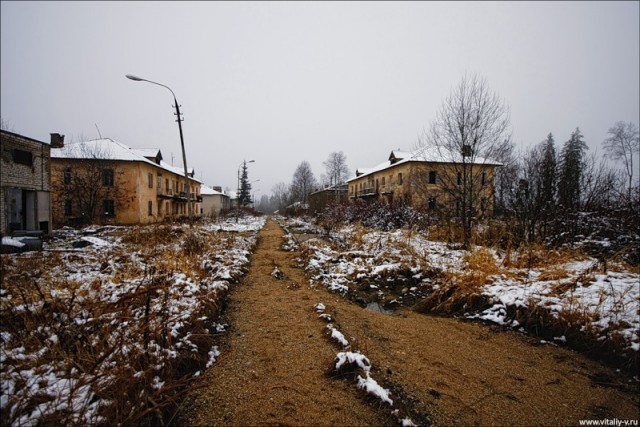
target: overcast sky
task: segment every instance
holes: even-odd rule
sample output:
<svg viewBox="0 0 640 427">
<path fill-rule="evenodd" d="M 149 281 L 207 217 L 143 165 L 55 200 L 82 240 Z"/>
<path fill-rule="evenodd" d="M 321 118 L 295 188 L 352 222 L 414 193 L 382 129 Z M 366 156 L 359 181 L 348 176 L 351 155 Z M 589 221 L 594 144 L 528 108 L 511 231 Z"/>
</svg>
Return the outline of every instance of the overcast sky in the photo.
<svg viewBox="0 0 640 427">
<path fill-rule="evenodd" d="M 171 95 L 165 88 L 124 78 L 129 73 L 170 86 L 182 107 L 184 135 L 188 164 L 205 183 L 235 189 L 239 163 L 250 159 L 249 174 L 257 197 L 269 193 L 276 182 L 289 183 L 299 162 L 309 161 L 317 178 L 325 171 L 322 163 L 332 151 L 344 151 L 351 171 L 383 162 L 393 148 L 410 149 L 451 90 L 467 74 L 479 73 L 510 107 L 514 141 L 521 148 L 540 142 L 552 131 L 559 145 L 579 126 L 591 150 L 599 149 L 609 127 L 619 120 L 639 122 L 639 19 L 639 2 L 501 2 L 497 3 L 427 2 L 258 2 L 1 2 L 1 116 L 13 132 L 47 142 L 52 131 L 67 135 L 67 139 L 89 138 L 108 137 L 136 148 L 159 147 L 167 161 L 182 165 L 178 128 L 174 120 Z"/>
</svg>

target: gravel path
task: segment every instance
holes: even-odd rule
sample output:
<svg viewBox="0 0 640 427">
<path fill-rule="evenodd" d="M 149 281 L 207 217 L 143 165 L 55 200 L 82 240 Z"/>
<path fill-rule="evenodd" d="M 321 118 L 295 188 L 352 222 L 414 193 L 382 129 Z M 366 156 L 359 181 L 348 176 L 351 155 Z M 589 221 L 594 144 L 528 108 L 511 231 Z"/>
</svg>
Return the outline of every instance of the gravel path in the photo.
<svg viewBox="0 0 640 427">
<path fill-rule="evenodd" d="M 578 425 L 579 419 L 639 419 L 637 382 L 631 383 L 615 372 L 566 349 L 547 345 L 518 333 L 504 332 L 492 327 L 450 319 L 426 316 L 407 311 L 392 315 L 370 312 L 322 289 L 311 287 L 303 272 L 293 266 L 296 255 L 281 250 L 282 230 L 270 219 L 261 233 L 248 275 L 231 293 L 225 319 L 230 325 L 218 360 L 205 374 L 205 387 L 192 396 L 189 411 L 191 424 L 200 426 L 253 425 L 399 425 L 388 405 L 364 397 L 353 381 L 338 378 L 330 372 L 339 347 L 326 337 L 325 324 L 312 307 L 321 301 L 352 346 L 367 355 L 373 364 L 372 375 L 379 383 L 390 389 L 397 406 L 419 424 L 450 425 Z M 285 276 L 277 279 L 271 275 L 276 264 Z"/>
</svg>

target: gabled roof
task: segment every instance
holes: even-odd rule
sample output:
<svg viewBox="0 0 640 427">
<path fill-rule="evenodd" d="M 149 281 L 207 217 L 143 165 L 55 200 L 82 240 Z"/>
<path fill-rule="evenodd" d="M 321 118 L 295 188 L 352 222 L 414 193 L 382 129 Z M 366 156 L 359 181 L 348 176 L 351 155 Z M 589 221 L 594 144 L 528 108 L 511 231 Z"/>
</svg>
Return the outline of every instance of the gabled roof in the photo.
<svg viewBox="0 0 640 427">
<path fill-rule="evenodd" d="M 51 149 L 51 157 L 61 159 L 94 159 L 99 160 L 122 161 L 140 162 L 149 164 L 176 174 L 182 176 L 184 175 L 184 170 L 180 168 L 172 166 L 161 160 L 162 157 L 159 149 L 133 149 L 124 144 L 109 138 L 100 139 L 81 142 L 66 143 L 64 147 L 59 149 Z M 159 164 L 151 160 L 143 154 L 157 153 L 154 157 L 159 156 L 160 160 Z M 193 177 L 193 171 L 189 175 L 195 182 L 202 182 Z"/>
<path fill-rule="evenodd" d="M 358 168 L 356 171 L 356 176 L 346 180 L 349 182 L 368 175 L 385 170 L 393 166 L 410 162 L 439 163 L 462 163 L 462 153 L 453 153 L 445 149 L 437 149 L 434 147 L 430 147 L 421 151 L 420 153 L 397 150 L 392 151 L 387 161 L 379 164 L 371 168 Z M 475 157 L 472 164 L 501 166 L 500 163 L 479 157 Z"/>
</svg>

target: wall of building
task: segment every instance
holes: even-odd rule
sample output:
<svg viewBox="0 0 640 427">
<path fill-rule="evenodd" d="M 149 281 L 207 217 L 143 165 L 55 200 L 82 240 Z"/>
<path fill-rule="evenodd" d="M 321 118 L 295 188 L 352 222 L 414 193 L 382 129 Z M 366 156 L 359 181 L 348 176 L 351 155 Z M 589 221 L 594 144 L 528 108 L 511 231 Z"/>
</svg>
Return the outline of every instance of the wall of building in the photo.
<svg viewBox="0 0 640 427">
<path fill-rule="evenodd" d="M 23 217 L 21 228 L 28 230 L 36 230 L 49 231 L 52 222 L 50 200 L 50 148 L 49 144 L 38 141 L 9 132 L 4 131 L 0 132 L 0 234 L 7 235 L 12 229 L 17 227 L 15 215 Z M 22 206 L 26 207 L 27 211 L 22 212 Z M 21 206 L 16 206 L 18 202 Z"/>
<path fill-rule="evenodd" d="M 186 199 L 176 197 L 184 187 L 184 177 L 148 163 L 142 162 L 102 160 L 103 168 L 109 168 L 114 170 L 114 187 L 105 192 L 102 196 L 114 200 L 114 216 L 99 214 L 93 221 L 104 224 L 118 224 L 122 225 L 155 223 L 173 217 L 188 216 Z M 65 215 L 65 201 L 68 196 L 64 190 L 64 169 L 69 168 L 77 173 L 90 166 L 86 160 L 66 159 L 54 158 L 52 164 L 52 181 L 54 189 L 53 206 L 54 223 L 57 228 L 63 225 L 77 225 L 80 212 L 75 211 L 71 216 Z M 199 182 L 197 186 L 193 184 L 192 203 L 195 215 L 199 217 L 200 203 L 194 201 L 199 195 Z"/>
<path fill-rule="evenodd" d="M 457 202 L 455 196 L 443 189 L 443 185 L 450 188 L 457 183 L 457 174 L 460 169 L 460 165 L 437 163 L 407 162 L 397 165 L 393 165 L 386 169 L 357 178 L 349 182 L 349 199 L 353 200 L 357 198 L 384 200 L 390 203 L 404 201 L 415 207 L 428 207 L 430 199 L 435 199 L 439 208 L 455 211 Z M 474 185 L 478 196 L 475 202 L 477 210 L 481 207 L 482 199 L 485 199 L 485 211 L 489 214 L 493 211 L 494 201 L 494 187 L 495 165 L 473 165 Z M 436 183 L 429 183 L 429 172 L 436 172 Z M 484 185 L 480 182 L 483 171 L 486 175 L 486 180 Z"/>
</svg>

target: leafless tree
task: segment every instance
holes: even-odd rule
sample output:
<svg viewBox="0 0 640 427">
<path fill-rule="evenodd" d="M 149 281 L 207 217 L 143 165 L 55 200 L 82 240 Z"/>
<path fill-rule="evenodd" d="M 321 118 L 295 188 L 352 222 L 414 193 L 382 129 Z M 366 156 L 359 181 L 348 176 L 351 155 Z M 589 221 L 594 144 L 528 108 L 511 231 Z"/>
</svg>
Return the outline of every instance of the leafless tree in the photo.
<svg viewBox="0 0 640 427">
<path fill-rule="evenodd" d="M 628 179 L 627 194 L 629 202 L 632 200 L 632 194 L 634 170 L 634 156 L 637 156 L 640 151 L 640 143 L 638 127 L 634 123 L 630 122 L 626 123 L 622 121 L 617 121 L 615 125 L 608 130 L 609 137 L 603 141 L 603 145 L 609 157 L 615 160 L 621 161 L 624 167 Z"/>
<path fill-rule="evenodd" d="M 270 202 L 273 210 L 279 210 L 281 211 L 285 208 L 290 204 L 291 194 L 290 187 L 286 184 L 281 182 L 274 185 L 272 189 L 272 194 L 270 198 Z"/>
<path fill-rule="evenodd" d="M 309 162 L 304 161 L 299 164 L 294 173 L 291 188 L 292 197 L 294 202 L 299 202 L 304 204 L 308 204 L 308 195 L 314 190 L 317 185 L 317 183 L 310 166 Z"/>
<path fill-rule="evenodd" d="M 4 130 L 9 132 L 13 132 L 13 130 L 11 126 L 10 125 L 9 121 L 2 117 L 0 117 L 0 130 Z"/>
<path fill-rule="evenodd" d="M 619 173 L 607 166 L 606 162 L 602 158 L 599 162 L 597 159 L 597 152 L 585 158 L 584 166 L 580 184 L 581 190 L 580 194 L 581 198 L 580 203 L 581 208 L 585 211 L 594 211 L 603 210 L 609 208 L 617 198 L 617 194 L 616 189 L 620 188 L 623 181 Z"/>
<path fill-rule="evenodd" d="M 323 184 L 331 186 L 339 185 L 344 183 L 348 177 L 350 172 L 347 163 L 346 157 L 342 151 L 338 152 L 332 152 L 323 163 L 326 169 L 326 173 L 323 177 Z"/>
<path fill-rule="evenodd" d="M 487 171 L 483 166 L 490 163 L 499 157 L 511 141 L 510 126 L 510 115 L 508 107 L 500 98 L 489 89 L 485 79 L 475 75 L 464 77 L 445 100 L 436 117 L 417 145 L 417 152 L 427 158 L 435 153 L 440 160 L 451 164 L 452 173 L 441 174 L 440 188 L 459 204 L 458 214 L 463 232 L 464 244 L 468 246 L 478 203 L 482 191 L 487 191 L 483 187 L 483 172 Z"/>
<path fill-rule="evenodd" d="M 59 197 L 58 203 L 64 204 L 65 216 L 71 216 L 77 224 L 89 224 L 101 221 L 114 215 L 119 203 L 122 199 L 122 184 L 123 174 L 118 169 L 115 161 L 111 160 L 112 156 L 106 145 L 86 143 L 71 143 L 59 150 L 68 157 L 69 161 L 60 169 L 55 172 L 61 175 L 53 183 L 55 193 Z"/>
</svg>

